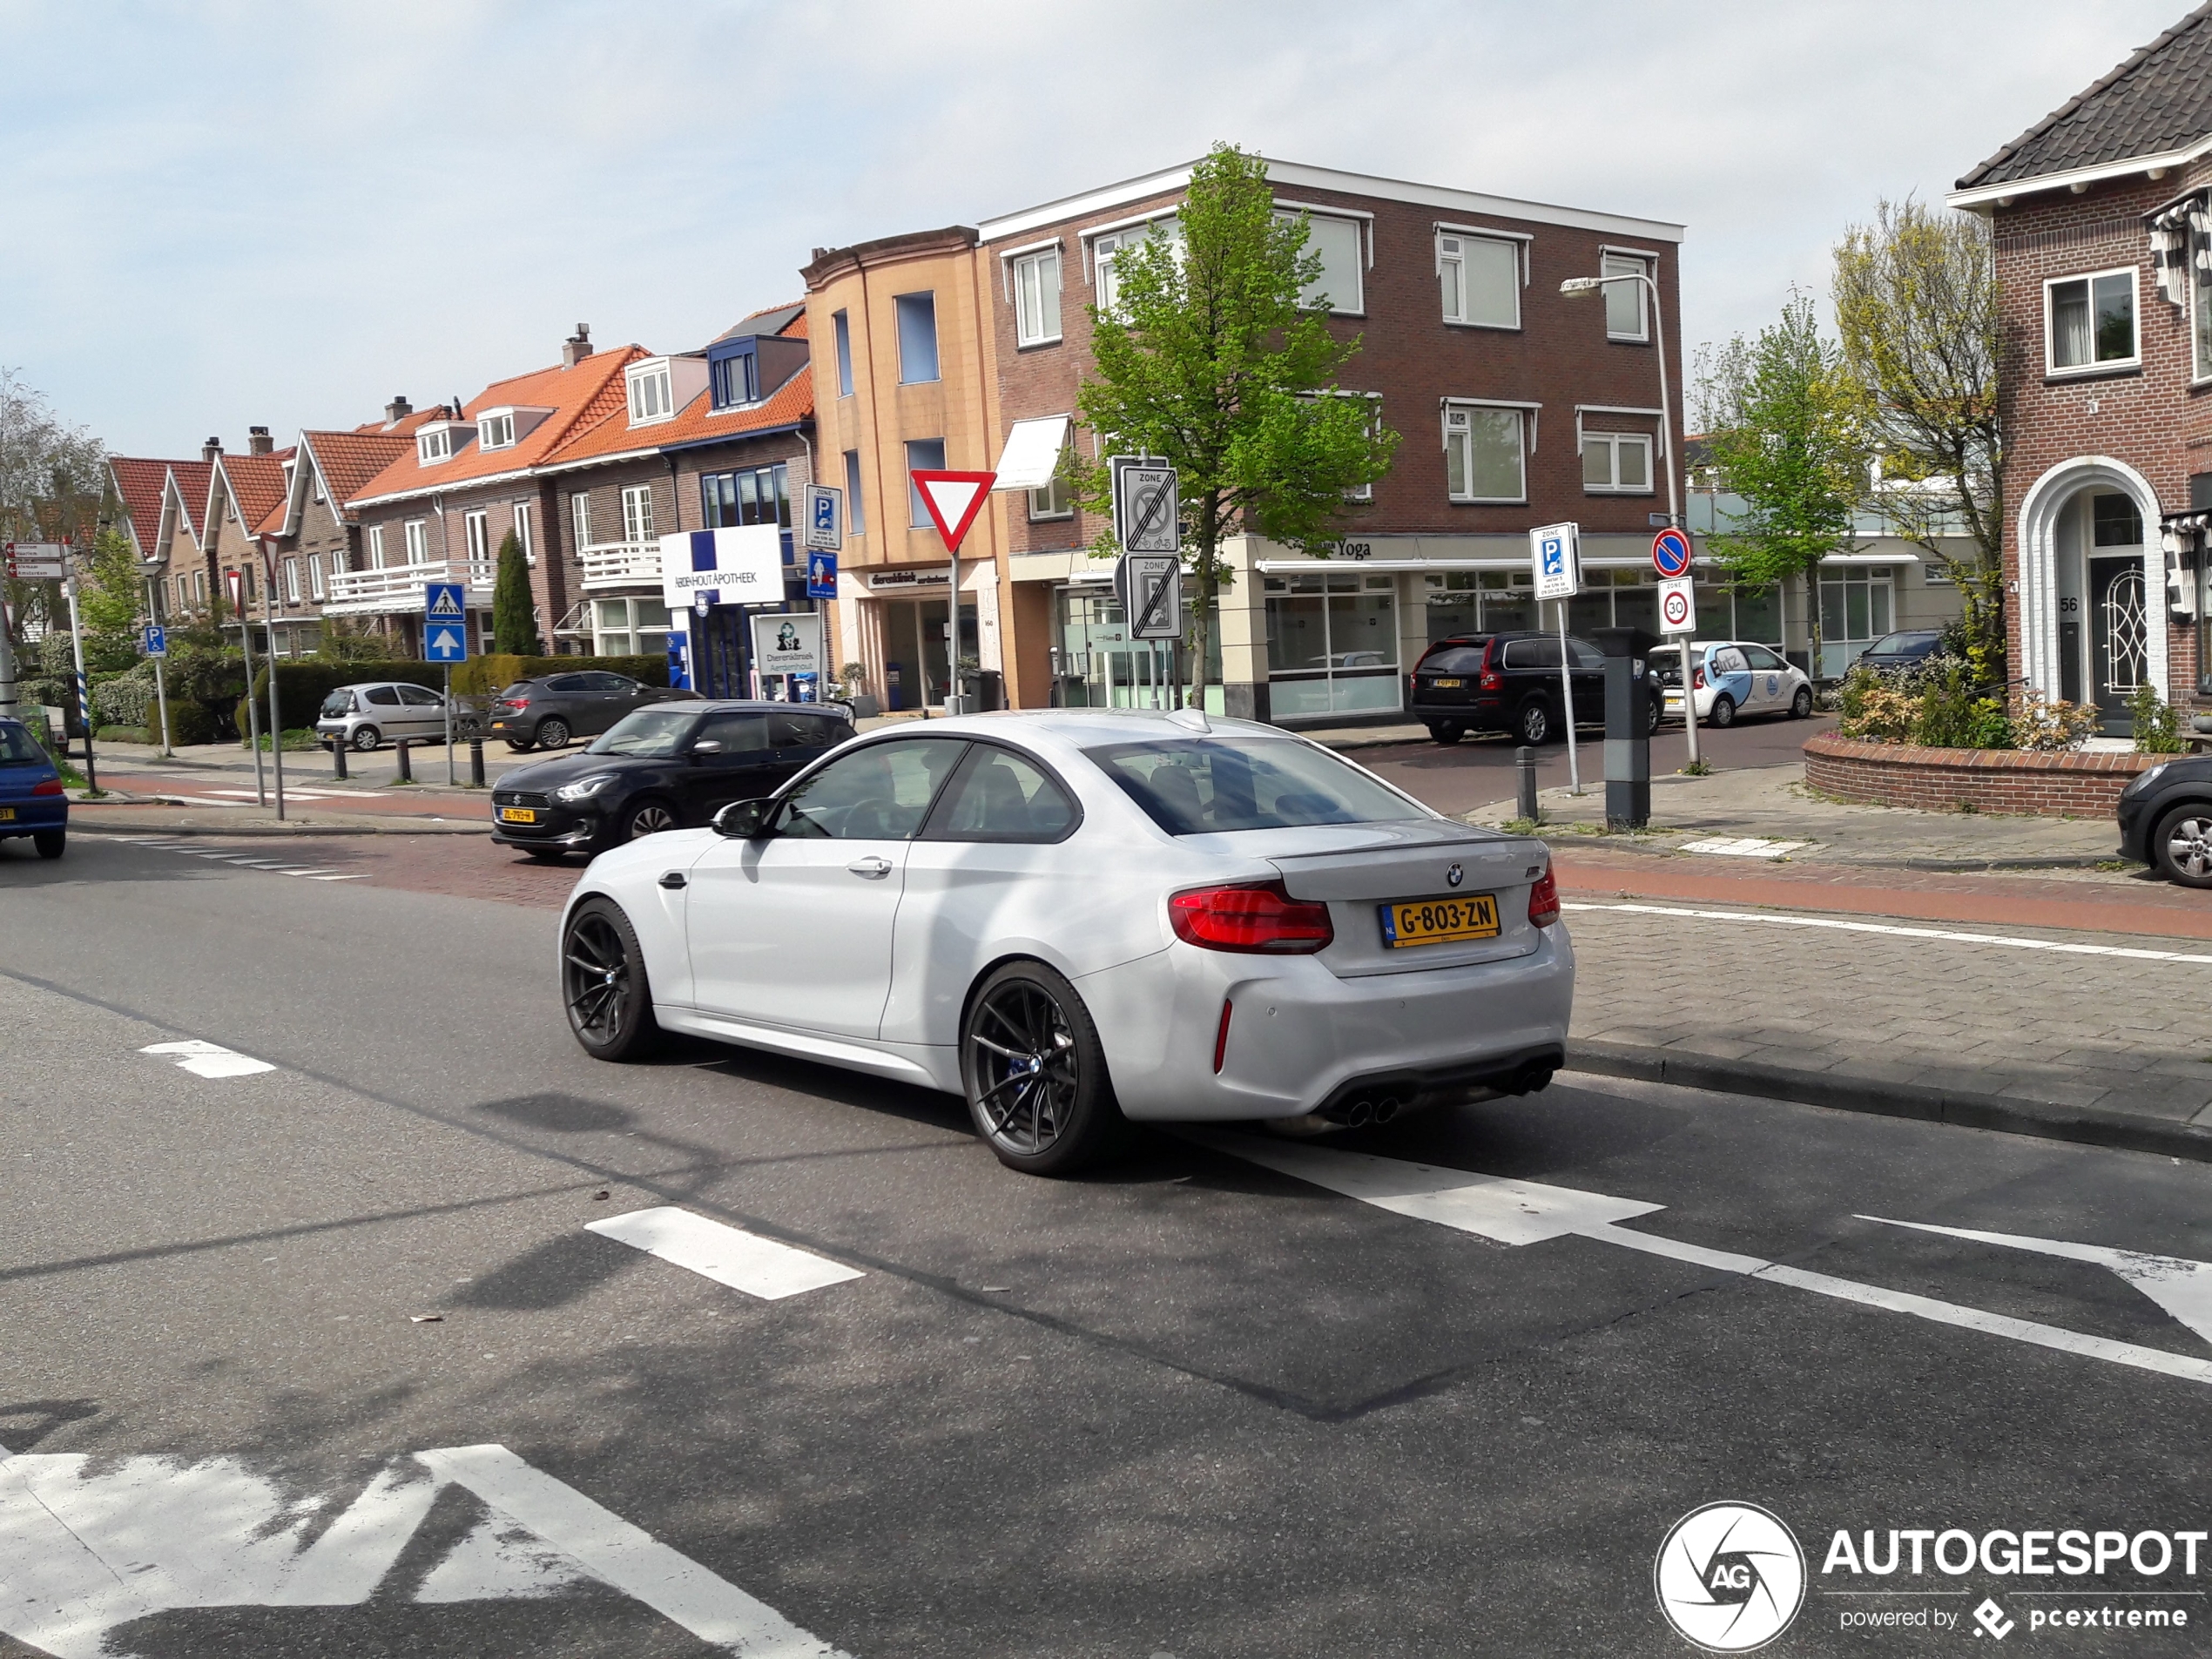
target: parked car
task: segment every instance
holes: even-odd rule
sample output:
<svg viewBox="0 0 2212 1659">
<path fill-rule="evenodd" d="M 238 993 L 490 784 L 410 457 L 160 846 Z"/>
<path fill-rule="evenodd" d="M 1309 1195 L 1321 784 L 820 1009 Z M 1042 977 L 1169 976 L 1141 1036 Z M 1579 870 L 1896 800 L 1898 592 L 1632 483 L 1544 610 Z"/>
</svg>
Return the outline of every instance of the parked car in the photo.
<svg viewBox="0 0 2212 1659">
<path fill-rule="evenodd" d="M 2195 888 L 2212 888 L 2212 755 L 2197 754 L 2162 762 L 2139 774 L 2121 793 L 2116 809 L 2122 857 L 2147 863 L 2171 881 Z"/>
<path fill-rule="evenodd" d="M 1936 631 L 1910 631 L 1890 633 L 1873 644 L 1856 658 L 1853 665 L 1882 671 L 1913 668 L 1942 653 L 1942 634 Z"/>
<path fill-rule="evenodd" d="M 1695 642 L 1691 644 L 1693 689 L 1699 723 L 1725 729 L 1742 715 L 1783 714 L 1793 718 L 1806 718 L 1813 711 L 1814 695 L 1809 677 L 1769 647 L 1751 641 Z M 1649 658 L 1655 678 L 1662 689 L 1667 712 L 1680 717 L 1683 708 L 1680 647 L 1670 646 L 1654 651 Z"/>
<path fill-rule="evenodd" d="M 550 860 L 577 851 L 601 851 L 626 840 L 708 821 L 732 801 L 770 795 L 803 766 L 854 735 L 850 712 L 845 705 L 699 701 L 636 710 L 581 752 L 534 763 L 505 773 L 492 792 L 493 840 Z"/>
<path fill-rule="evenodd" d="M 691 691 L 652 686 L 608 671 L 579 670 L 517 681 L 505 688 L 490 702 L 489 727 L 491 735 L 504 738 L 512 752 L 563 748 L 576 736 L 595 736 L 607 732 L 630 713 L 647 705 L 671 700 L 699 700 Z"/>
<path fill-rule="evenodd" d="M 29 836 L 41 859 L 57 859 L 64 853 L 69 804 L 57 766 L 25 724 L 12 718 L 0 718 L 0 839 Z"/>
<path fill-rule="evenodd" d="M 725 807 L 711 829 L 651 836 L 596 860 L 564 908 L 555 967 L 571 1031 L 594 1057 L 627 1060 L 669 1030 L 787 1054 L 964 1096 L 978 1133 L 1010 1167 L 1045 1175 L 1073 1170 L 1111 1148 L 1125 1120 L 1296 1120 L 1302 1129 L 1385 1121 L 1413 1105 L 1541 1089 L 1563 1062 L 1575 967 L 1544 844 L 1448 819 L 1326 748 L 1272 727 L 1180 711 L 1055 710 L 964 717 L 872 733 L 824 757 L 773 796 Z"/>
<path fill-rule="evenodd" d="M 1469 731 L 1508 731 L 1522 744 L 1540 745 L 1565 735 L 1560 637 L 1536 631 L 1503 631 L 1489 635 L 1457 635 L 1431 644 L 1414 666 L 1409 711 L 1439 744 L 1455 744 Z M 1595 646 L 1570 636 L 1568 640 L 1578 725 L 1602 720 L 1604 706 L 1604 658 Z M 1655 686 L 1647 698 L 1646 730 L 1656 732 L 1662 708 Z M 1649 684 L 1638 664 L 1639 677 Z"/>
<path fill-rule="evenodd" d="M 323 747 L 341 744 L 366 752 L 378 749 L 386 740 L 443 738 L 446 730 L 446 704 L 440 692 L 405 682 L 368 682 L 336 688 L 325 698 L 315 725 Z"/>
</svg>

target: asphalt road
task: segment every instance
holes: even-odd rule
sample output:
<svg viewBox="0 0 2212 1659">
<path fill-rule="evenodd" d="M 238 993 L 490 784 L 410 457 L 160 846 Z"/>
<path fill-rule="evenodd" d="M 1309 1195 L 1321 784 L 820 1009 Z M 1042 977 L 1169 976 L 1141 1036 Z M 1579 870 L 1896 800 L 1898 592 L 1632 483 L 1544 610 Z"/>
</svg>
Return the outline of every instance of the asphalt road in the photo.
<svg viewBox="0 0 2212 1659">
<path fill-rule="evenodd" d="M 566 1037 L 552 988 L 547 909 L 269 874 L 85 837 L 57 864 L 0 854 L 0 1201 L 13 1223 L 0 1243 L 1 1653 L 271 1656 L 784 1654 L 1203 1656 L 1690 1654 L 1654 1602 L 1653 1556 L 1677 1517 L 1719 1500 L 1762 1504 L 1795 1530 L 1812 1592 L 1774 1653 L 1877 1652 L 1967 1635 L 1985 1596 L 2025 1635 L 2038 1609 L 2205 1610 L 2204 1580 L 2113 1563 L 2101 1578 L 1822 1573 L 1837 1529 L 2202 1531 L 2202 1447 L 2212 1423 L 2206 1169 L 1941 1127 L 1577 1077 L 1530 1100 L 1460 1108 L 1328 1143 L 1388 1162 L 1341 1166 L 1276 1138 L 1150 1138 L 1127 1163 L 1073 1183 L 1017 1177 L 978 1148 L 952 1099 L 703 1044 L 637 1068 L 596 1065 Z M 680 1265 L 588 1227 L 664 1207 L 743 1231 Z M 2195 1652 L 2195 1630 L 2066 1632 L 2069 1652 Z M 1966 1623 L 1871 1634 L 1843 1622 L 1870 1608 Z M 2016 1236 L 2046 1249 L 1912 1230 L 1902 1222 Z M 1335 1189 L 1414 1193 L 1393 1210 Z"/>
</svg>

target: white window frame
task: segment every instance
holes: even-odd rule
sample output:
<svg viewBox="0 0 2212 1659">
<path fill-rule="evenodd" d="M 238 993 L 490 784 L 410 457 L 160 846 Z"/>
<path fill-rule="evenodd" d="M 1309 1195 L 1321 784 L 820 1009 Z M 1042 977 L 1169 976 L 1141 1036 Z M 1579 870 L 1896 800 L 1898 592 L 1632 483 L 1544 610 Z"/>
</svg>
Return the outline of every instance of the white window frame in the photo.
<svg viewBox="0 0 2212 1659">
<path fill-rule="evenodd" d="M 475 509 L 464 513 L 464 541 L 468 561 L 472 563 L 488 563 L 491 555 L 489 536 L 489 515 L 486 509 Z"/>
<path fill-rule="evenodd" d="M 624 543 L 634 544 L 648 543 L 655 539 L 652 492 L 650 483 L 623 487 L 621 499 Z"/>
<path fill-rule="evenodd" d="M 2045 345 L 2045 374 L 2047 378 L 2070 378 L 2113 373 L 2141 367 L 2142 314 L 2140 266 L 2130 265 L 2049 277 L 2043 281 L 2043 314 Z M 2081 365 L 2058 366 L 2055 361 L 2054 289 L 2058 286 L 2079 282 L 2084 284 L 2090 308 L 2089 323 L 2091 350 L 2094 352 L 2095 327 L 2094 299 L 2096 281 L 2102 278 L 2124 274 L 2129 278 L 2134 352 L 2126 359 L 2094 360 Z"/>
<path fill-rule="evenodd" d="M 286 602 L 289 604 L 299 604 L 302 599 L 298 558 L 287 556 L 283 562 Z"/>
<path fill-rule="evenodd" d="M 1439 221 L 1433 227 L 1436 273 L 1440 280 L 1447 262 L 1459 267 L 1454 282 L 1454 300 L 1459 315 L 1445 314 L 1441 320 L 1449 327 L 1518 332 L 1524 327 L 1520 292 L 1528 285 L 1533 234 L 1461 226 Z M 1463 253 L 1447 255 L 1443 246 L 1447 238 L 1461 242 L 1478 240 L 1506 245 L 1513 253 L 1516 280 L 1514 290 L 1514 317 L 1510 324 L 1470 319 L 1466 315 L 1467 306 Z"/>
<path fill-rule="evenodd" d="M 1294 219 L 1302 216 L 1310 221 L 1330 219 L 1350 225 L 1354 231 L 1357 252 L 1353 269 L 1359 291 L 1352 306 L 1332 302 L 1327 315 L 1365 316 L 1365 278 L 1373 263 L 1372 214 L 1363 211 L 1287 201 L 1277 198 L 1272 204 L 1278 219 Z M 1302 309 L 1305 305 L 1301 296 L 1300 304 Z"/>
<path fill-rule="evenodd" d="M 452 429 L 449 426 L 441 426 L 418 433 L 418 464 L 435 464 L 450 458 L 453 453 Z"/>
<path fill-rule="evenodd" d="M 1008 298 L 1015 312 L 1016 348 L 1061 343 L 1063 337 L 1058 296 L 1064 291 L 1060 244 L 1055 241 L 1042 247 L 1007 255 L 1005 266 Z M 1025 302 L 1024 273 L 1036 273 L 1035 289 L 1040 301 L 1046 291 L 1044 270 L 1049 261 L 1055 325 L 1049 334 L 1041 327 L 1042 316 L 1030 316 Z"/>
<path fill-rule="evenodd" d="M 413 566 L 428 563 L 427 540 L 427 520 L 416 519 L 405 522 L 402 527 L 408 564 Z"/>
<path fill-rule="evenodd" d="M 1044 486 L 1028 490 L 1028 520 L 1032 523 L 1065 521 L 1074 518 L 1076 510 L 1072 493 L 1064 476 L 1056 473 L 1051 482 Z M 1056 507 L 1052 499 L 1056 493 L 1062 498 Z"/>
<path fill-rule="evenodd" d="M 1630 272 L 1611 268 L 1616 264 L 1635 266 L 1636 272 L 1656 285 L 1659 255 L 1651 250 L 1617 246 L 1601 246 L 1600 274 L 1606 277 L 1628 276 Z M 1649 343 L 1652 337 L 1649 311 L 1651 294 L 1642 280 L 1632 284 L 1632 292 L 1635 294 L 1639 327 L 1635 332 L 1622 332 L 1614 330 L 1609 312 L 1607 318 L 1607 340 L 1631 343 Z M 1602 292 L 1608 292 L 1613 285 L 1608 283 Z"/>
<path fill-rule="evenodd" d="M 1628 432 L 1585 430 L 1581 436 L 1581 447 L 1584 458 L 1592 444 L 1603 445 L 1608 449 L 1610 483 L 1601 485 L 1589 482 L 1585 470 L 1582 489 L 1588 495 L 1650 495 L 1655 493 L 1654 473 L 1655 442 L 1650 435 Z M 1640 486 L 1622 484 L 1618 454 L 1624 444 L 1638 447 L 1643 451 L 1645 482 Z"/>
<path fill-rule="evenodd" d="M 1447 500 L 1460 504 L 1526 504 L 1527 501 L 1528 462 L 1535 449 L 1537 419 L 1541 406 L 1506 401 L 1458 398 L 1445 400 L 1441 410 L 1443 446 L 1447 453 Z M 1464 434 L 1468 448 L 1465 473 L 1471 484 L 1474 474 L 1470 413 L 1476 409 L 1507 411 L 1515 414 L 1521 435 L 1520 456 L 1521 490 L 1517 495 L 1500 496 L 1451 494 L 1448 481 L 1448 454 L 1455 431 Z"/>
<path fill-rule="evenodd" d="M 327 592 L 324 558 L 321 554 L 310 555 L 308 561 L 309 590 L 314 601 L 319 604 L 326 599 Z"/>
<path fill-rule="evenodd" d="M 2183 234 L 2183 247 L 2190 294 L 2189 312 L 2192 347 L 2192 384 L 2199 384 L 2212 379 L 2212 233 L 2199 232 L 2195 226 L 2199 215 L 2212 215 L 2212 194 L 2199 198 L 2197 205 L 2188 210 Z M 2200 673 L 2212 669 L 2212 665 L 2200 663 Z M 2212 574 L 2212 564 L 2207 564 L 2208 572 Z"/>
<path fill-rule="evenodd" d="M 1115 257 L 1131 246 L 1157 235 L 1166 235 L 1180 246 L 1181 229 L 1177 212 L 1170 210 L 1093 227 L 1082 233 L 1096 303 L 1102 311 L 1114 311 L 1119 287 L 1109 274 Z"/>
<path fill-rule="evenodd" d="M 533 504 L 528 501 L 517 501 L 511 507 L 514 533 L 525 556 L 526 565 L 535 566 L 536 561 Z"/>
<path fill-rule="evenodd" d="M 665 358 L 632 368 L 627 373 L 629 408 L 629 425 L 633 428 L 663 422 L 674 418 L 671 372 Z M 651 396 L 643 395 L 650 388 Z M 658 408 L 651 407 L 657 400 Z"/>
<path fill-rule="evenodd" d="M 570 496 L 572 536 L 577 550 L 591 544 L 590 538 L 591 534 L 589 490 L 578 490 Z"/>
<path fill-rule="evenodd" d="M 478 422 L 478 441 L 480 448 L 487 450 L 500 449 L 512 447 L 516 441 L 515 415 L 510 410 L 484 415 Z"/>
<path fill-rule="evenodd" d="M 369 527 L 368 534 L 368 551 L 370 569 L 375 570 L 386 569 L 384 525 L 377 524 Z"/>
</svg>

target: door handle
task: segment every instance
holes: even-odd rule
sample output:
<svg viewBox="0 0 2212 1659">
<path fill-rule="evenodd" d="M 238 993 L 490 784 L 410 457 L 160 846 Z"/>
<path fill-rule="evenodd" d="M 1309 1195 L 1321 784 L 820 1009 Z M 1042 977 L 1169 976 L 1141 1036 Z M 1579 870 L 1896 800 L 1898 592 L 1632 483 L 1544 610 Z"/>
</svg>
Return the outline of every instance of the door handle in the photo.
<svg viewBox="0 0 2212 1659">
<path fill-rule="evenodd" d="M 867 879 L 879 880 L 887 875 L 894 867 L 890 861 L 879 856 L 871 855 L 855 861 L 846 867 L 850 872 Z"/>
<path fill-rule="evenodd" d="M 658 879 L 658 885 L 664 888 L 671 889 L 682 889 L 687 886 L 687 875 L 680 871 L 670 871 L 663 873 Z"/>
</svg>

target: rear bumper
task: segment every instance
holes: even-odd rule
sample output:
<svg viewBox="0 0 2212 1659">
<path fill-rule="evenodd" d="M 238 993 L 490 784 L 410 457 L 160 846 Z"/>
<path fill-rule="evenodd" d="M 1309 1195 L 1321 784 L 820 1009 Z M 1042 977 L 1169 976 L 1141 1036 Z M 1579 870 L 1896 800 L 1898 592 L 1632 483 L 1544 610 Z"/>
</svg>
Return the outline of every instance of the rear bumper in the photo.
<svg viewBox="0 0 2212 1659">
<path fill-rule="evenodd" d="M 0 839 L 23 836 L 66 828 L 68 814 L 67 798 L 42 798 L 34 802 L 10 803 L 15 817 L 0 820 Z"/>
<path fill-rule="evenodd" d="M 1469 730 L 1504 730 L 1510 725 L 1510 713 L 1501 698 L 1485 698 L 1464 703 L 1410 703 L 1407 711 L 1413 720 L 1425 724 L 1453 723 Z"/>
</svg>

